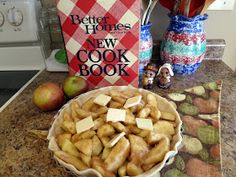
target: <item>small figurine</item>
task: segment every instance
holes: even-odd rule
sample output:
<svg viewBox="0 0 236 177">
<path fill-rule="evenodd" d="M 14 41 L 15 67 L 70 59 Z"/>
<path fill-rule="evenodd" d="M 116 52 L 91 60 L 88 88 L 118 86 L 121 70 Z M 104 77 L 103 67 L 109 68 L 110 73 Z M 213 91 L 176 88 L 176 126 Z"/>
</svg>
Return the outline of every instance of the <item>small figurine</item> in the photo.
<svg viewBox="0 0 236 177">
<path fill-rule="evenodd" d="M 156 64 L 152 63 L 148 63 L 145 68 L 144 70 L 143 83 L 143 88 L 146 89 L 152 89 L 154 81 L 156 74 L 156 73 L 158 70 Z"/>
<path fill-rule="evenodd" d="M 171 77 L 175 75 L 174 74 L 172 70 L 172 66 L 168 63 L 167 63 L 163 65 L 162 65 L 159 70 L 157 74 L 158 77 L 159 75 L 158 79 L 157 84 L 160 88 L 166 89 L 170 87 L 171 85 Z"/>
</svg>

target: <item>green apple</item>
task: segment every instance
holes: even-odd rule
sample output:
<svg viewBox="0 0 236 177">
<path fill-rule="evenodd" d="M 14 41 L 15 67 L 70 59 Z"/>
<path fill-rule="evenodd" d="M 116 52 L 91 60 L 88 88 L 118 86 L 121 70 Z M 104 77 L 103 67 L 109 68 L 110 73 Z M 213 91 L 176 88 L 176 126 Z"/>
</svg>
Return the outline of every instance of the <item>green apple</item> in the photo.
<svg viewBox="0 0 236 177">
<path fill-rule="evenodd" d="M 86 80 L 79 76 L 68 76 L 65 80 L 63 84 L 63 88 L 64 92 L 68 98 L 72 98 L 83 93 L 87 91 L 89 87 L 88 88 L 88 84 Z"/>
<path fill-rule="evenodd" d="M 51 82 L 46 82 L 48 83 L 43 83 L 43 84 L 36 88 L 33 94 L 33 101 L 35 105 L 39 108 L 44 111 L 47 111 L 54 110 L 60 107 L 64 102 L 64 94 L 62 89 L 56 84 Z"/>
</svg>

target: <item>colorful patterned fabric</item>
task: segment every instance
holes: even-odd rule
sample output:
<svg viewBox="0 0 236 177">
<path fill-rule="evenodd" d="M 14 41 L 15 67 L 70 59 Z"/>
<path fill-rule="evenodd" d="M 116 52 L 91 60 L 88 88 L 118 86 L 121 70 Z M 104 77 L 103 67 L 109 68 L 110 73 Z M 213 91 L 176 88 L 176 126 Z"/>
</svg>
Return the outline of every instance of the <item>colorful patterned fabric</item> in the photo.
<svg viewBox="0 0 236 177">
<path fill-rule="evenodd" d="M 102 87 L 112 85 L 132 85 L 136 87 L 138 86 L 139 46 L 139 34 L 140 4 L 140 0 L 86 0 L 86 2 L 83 0 L 58 0 L 57 6 L 59 13 L 67 55 L 69 66 L 70 74 L 83 76 L 89 83 L 92 88 L 97 87 Z"/>
<path fill-rule="evenodd" d="M 220 144 L 220 102 L 221 81 L 216 81 L 199 86 L 188 89 L 181 93 L 187 96 L 183 101 L 175 102 L 177 106 L 177 110 L 180 114 L 183 122 L 183 140 L 182 147 L 179 152 L 172 161 L 171 165 L 165 167 L 161 171 L 161 177 L 222 177 L 221 167 Z"/>
</svg>

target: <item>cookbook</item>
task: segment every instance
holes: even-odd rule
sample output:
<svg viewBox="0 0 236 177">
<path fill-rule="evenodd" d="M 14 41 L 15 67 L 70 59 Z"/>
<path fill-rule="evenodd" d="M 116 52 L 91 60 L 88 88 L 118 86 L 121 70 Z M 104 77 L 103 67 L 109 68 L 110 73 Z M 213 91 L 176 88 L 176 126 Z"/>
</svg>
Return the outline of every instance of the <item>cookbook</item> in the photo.
<svg viewBox="0 0 236 177">
<path fill-rule="evenodd" d="M 58 14 L 60 18 L 68 61 L 70 74 L 84 77 L 88 82 L 91 88 L 115 85 L 131 85 L 137 87 L 138 85 L 139 45 L 139 34 L 140 26 L 139 22 L 140 16 L 140 0 L 86 0 L 86 4 L 84 0 L 58 0 L 57 3 Z"/>
</svg>

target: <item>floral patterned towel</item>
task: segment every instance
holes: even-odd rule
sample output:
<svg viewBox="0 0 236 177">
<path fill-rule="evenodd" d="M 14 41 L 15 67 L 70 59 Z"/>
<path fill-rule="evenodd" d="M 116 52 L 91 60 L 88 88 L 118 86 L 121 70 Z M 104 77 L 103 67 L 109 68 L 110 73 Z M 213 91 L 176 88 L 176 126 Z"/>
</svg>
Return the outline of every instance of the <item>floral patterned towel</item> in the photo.
<svg viewBox="0 0 236 177">
<path fill-rule="evenodd" d="M 182 92 L 169 94 L 167 96 L 168 99 L 174 102 L 180 115 L 183 122 L 183 141 L 182 146 L 170 165 L 165 167 L 160 174 L 161 177 L 222 177 L 221 167 L 220 146 L 220 101 L 221 81 L 217 81 L 190 88 L 191 89 L 186 89 Z"/>
</svg>

